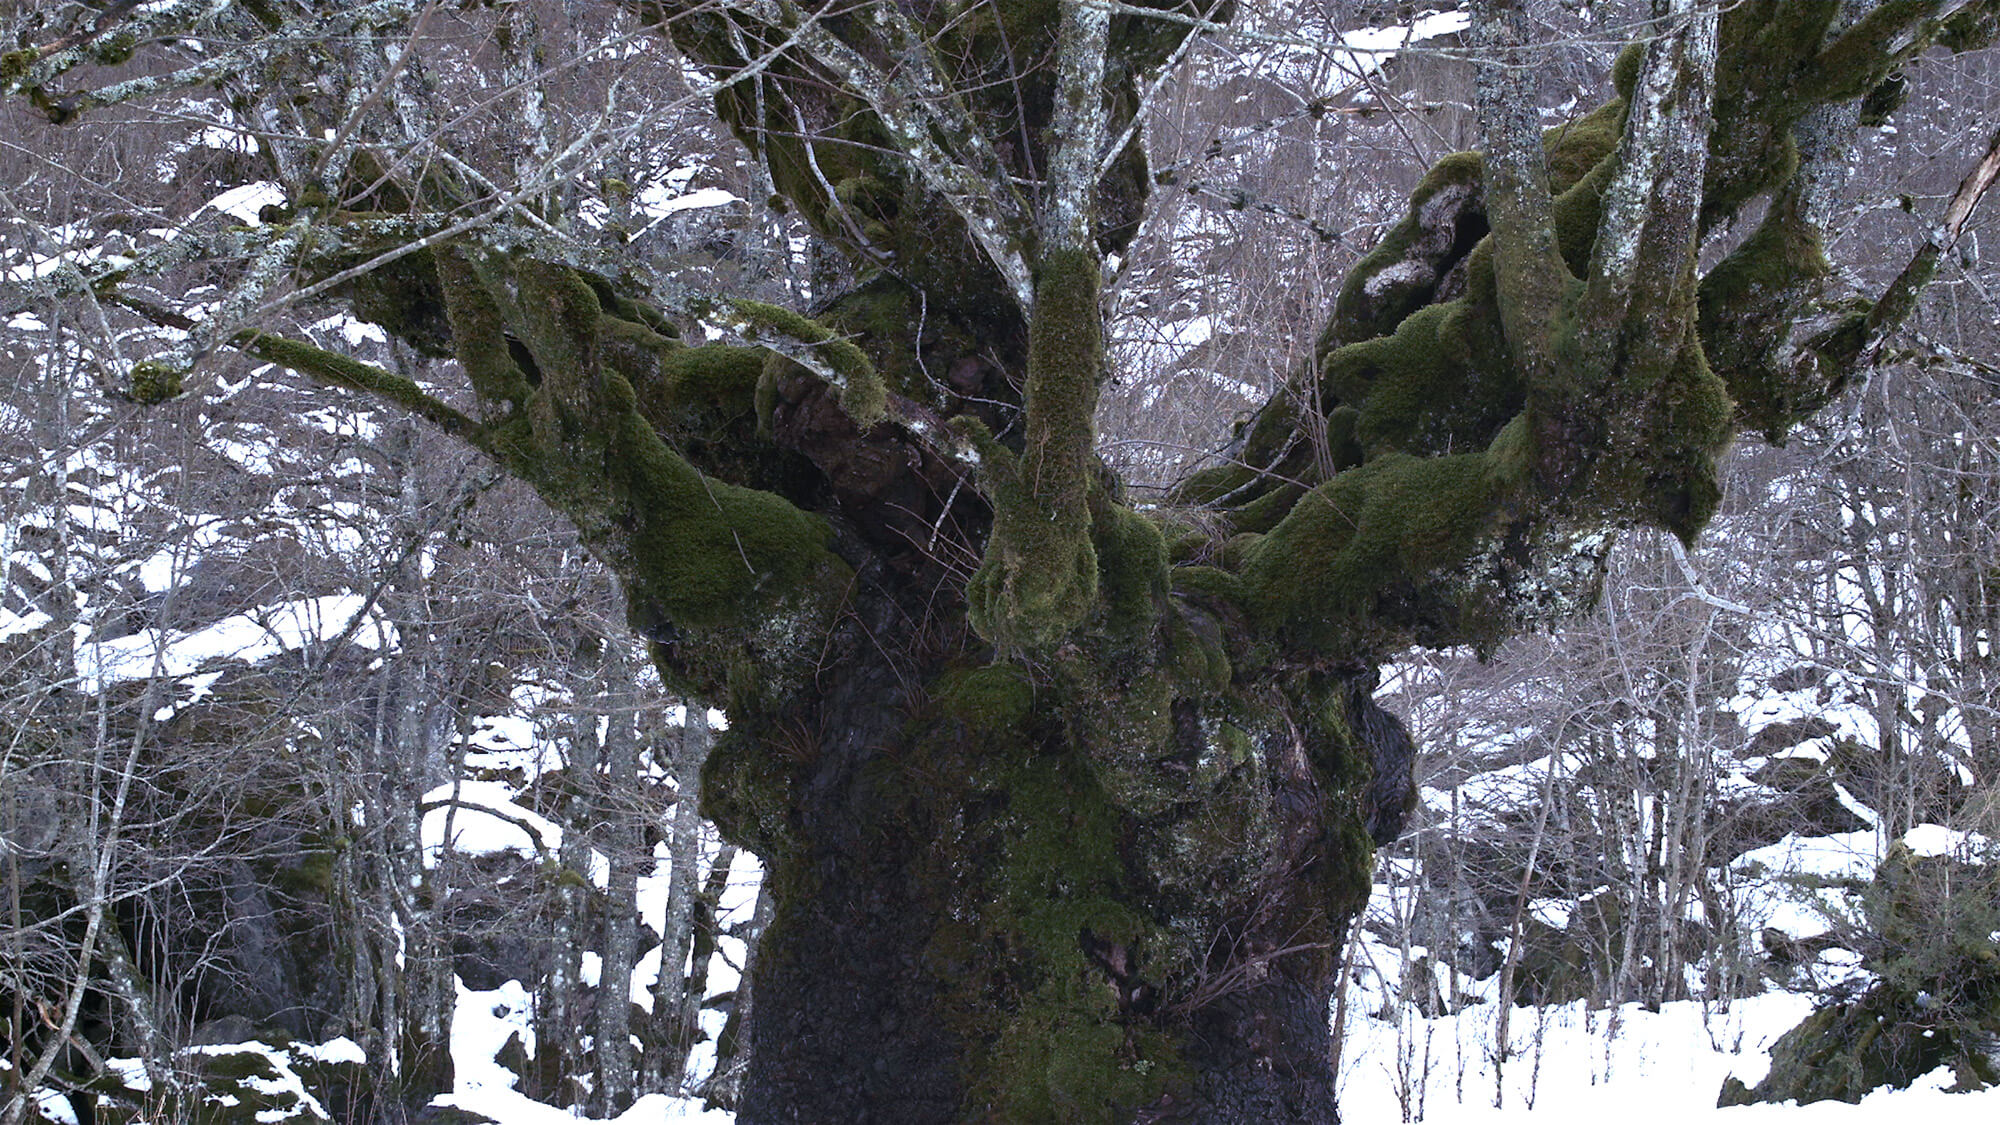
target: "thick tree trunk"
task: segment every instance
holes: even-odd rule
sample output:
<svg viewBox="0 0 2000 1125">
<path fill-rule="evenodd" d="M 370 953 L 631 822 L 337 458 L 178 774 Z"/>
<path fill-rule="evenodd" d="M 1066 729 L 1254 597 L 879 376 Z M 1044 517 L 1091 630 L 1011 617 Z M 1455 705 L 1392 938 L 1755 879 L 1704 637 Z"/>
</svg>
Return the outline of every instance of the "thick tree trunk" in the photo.
<svg viewBox="0 0 2000 1125">
<path fill-rule="evenodd" d="M 743 1087 L 740 1122 L 1335 1122 L 1328 1016 L 1339 949 L 1368 888 L 1371 757 L 1365 742 L 1374 739 L 1384 773 L 1407 776 L 1409 740 L 1356 680 L 1299 673 L 1285 690 L 1224 688 L 1165 673 L 1121 685 L 1109 659 L 1032 673 L 962 652 L 915 667 L 899 659 L 922 650 L 881 605 L 856 612 L 878 628 L 824 663 L 811 724 L 764 728 L 742 721 L 723 737 L 710 764 L 711 811 L 767 858 L 778 910 L 759 950 L 751 1049 L 757 1061 Z M 1377 827 L 1386 833 L 1398 814 L 1382 801 Z"/>
</svg>

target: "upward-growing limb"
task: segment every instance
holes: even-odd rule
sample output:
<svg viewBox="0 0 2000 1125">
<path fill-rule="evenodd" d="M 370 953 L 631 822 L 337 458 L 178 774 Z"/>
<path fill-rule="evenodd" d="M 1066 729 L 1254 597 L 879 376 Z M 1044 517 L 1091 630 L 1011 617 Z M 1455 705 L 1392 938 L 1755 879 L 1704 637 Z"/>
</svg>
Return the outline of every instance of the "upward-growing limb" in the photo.
<svg viewBox="0 0 2000 1125">
<path fill-rule="evenodd" d="M 1580 121 L 1540 136 L 1508 69 L 1486 86 L 1489 151 L 1441 160 L 1417 191 L 1407 218 L 1351 276 L 1324 336 L 1318 364 L 1245 428 L 1240 465 L 1198 473 L 1181 495 L 1222 511 L 1232 538 L 1207 554 L 1240 579 L 1247 602 L 1319 646 L 1479 639 L 1519 627 L 1519 616 L 1560 612 L 1588 590 L 1600 530 L 1640 522 L 1691 536 L 1714 510 L 1716 453 L 1739 427 L 1778 434 L 1840 387 L 1856 358 L 1852 331 L 1866 313 L 1828 299 L 1812 205 L 1840 124 L 1809 116 L 1865 93 L 1927 42 L 1975 43 L 1983 8 L 1879 4 L 1848 26 L 1833 22 L 1840 5 L 1661 5 L 1661 35 L 1628 50 L 1613 73 L 1618 97 Z M 1704 279 L 1693 273 L 1697 240 L 1750 200 L 1766 193 L 1774 199 L 1761 229 Z M 1502 34 L 1515 9 L 1498 3 L 1484 13 Z M 1792 136 L 1800 128 L 1816 139 L 1802 168 Z M 1323 439 L 1300 440 L 1317 416 L 1325 418 Z M 1318 580 L 1295 580 L 1299 558 Z"/>
</svg>

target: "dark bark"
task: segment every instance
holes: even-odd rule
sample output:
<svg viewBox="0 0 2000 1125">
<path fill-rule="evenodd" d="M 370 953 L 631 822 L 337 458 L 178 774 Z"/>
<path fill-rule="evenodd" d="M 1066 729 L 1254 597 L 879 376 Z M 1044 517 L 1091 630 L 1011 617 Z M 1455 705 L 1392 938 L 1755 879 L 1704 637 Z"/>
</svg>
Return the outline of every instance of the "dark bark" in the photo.
<svg viewBox="0 0 2000 1125">
<path fill-rule="evenodd" d="M 892 610 L 859 599 L 804 729 L 787 732 L 781 745 L 750 746 L 740 725 L 723 738 L 708 779 L 718 792 L 783 784 L 783 828 L 745 825 L 746 809 L 723 797 L 715 810 L 727 831 L 760 837 L 780 907 L 759 948 L 751 1071 L 739 1110 L 741 1121 L 1335 1121 L 1327 1009 L 1336 952 L 1367 885 L 1364 785 L 1371 772 L 1360 738 L 1378 735 L 1387 767 L 1407 769 L 1407 740 L 1357 683 L 1338 678 L 1260 699 L 1185 684 L 1167 705 L 1164 753 L 1122 777 L 1108 733 L 1086 712 L 1132 705 L 1079 678 L 970 667 L 976 649 L 896 661 L 887 655 L 922 653 Z M 783 754 L 784 778 L 746 779 L 750 757 Z M 1223 717 L 1242 725 L 1239 745 L 1200 732 Z"/>
</svg>

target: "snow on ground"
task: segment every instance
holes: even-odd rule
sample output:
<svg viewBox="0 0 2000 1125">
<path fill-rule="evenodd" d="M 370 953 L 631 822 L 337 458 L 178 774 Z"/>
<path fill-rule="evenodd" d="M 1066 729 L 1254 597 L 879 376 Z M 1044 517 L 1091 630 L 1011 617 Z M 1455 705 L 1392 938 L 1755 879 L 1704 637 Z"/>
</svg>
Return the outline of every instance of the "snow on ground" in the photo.
<svg viewBox="0 0 2000 1125">
<path fill-rule="evenodd" d="M 562 848 L 562 826 L 515 802 L 515 789 L 497 782 L 462 780 L 441 785 L 424 794 L 422 832 L 426 866 L 434 866 L 445 847 L 445 834 L 449 826 L 452 850 L 463 855 L 488 855 L 511 852 L 531 860 L 546 859 Z M 602 857 L 592 852 L 593 875 Z"/>
<path fill-rule="evenodd" d="M 1539 1012 L 1522 1006 L 1509 1013 L 1513 1056 L 1498 1068 L 1494 1062 L 1494 1006 L 1476 1004 L 1448 1017 L 1392 1023 L 1350 1011 L 1340 1086 L 1340 1109 L 1348 1121 L 1423 1121 L 1509 1125 L 1518 1121 L 1599 1121 L 1633 1116 L 1636 1121 L 1711 1121 L 1720 1125 L 1843 1125 L 1868 1121 L 1924 1121 L 1924 1125 L 1989 1125 L 2000 1120 L 2000 1090 L 1949 1096 L 1950 1072 L 1941 1071 L 1905 1091 L 1878 1091 L 1855 1106 L 1828 1100 L 1810 1105 L 1749 1105 L 1716 1110 L 1716 1095 L 1729 1075 L 1755 1086 L 1770 1068 L 1769 1046 L 1813 1009 L 1809 996 L 1774 993 L 1721 1007 L 1675 1002 L 1654 1014 L 1635 1005 L 1589 1012 L 1580 1002 Z"/>
<path fill-rule="evenodd" d="M 575 1125 L 583 1115 L 534 1101 L 515 1089 L 519 1078 L 493 1060 L 510 1039 L 518 1037 L 530 1051 L 534 1045 L 529 993 L 518 982 L 510 981 L 494 991 L 472 991 L 460 984 L 452 1031 L 452 1050 L 455 1078 L 455 1091 L 434 1099 L 433 1105 L 458 1107 L 507 1125 Z M 665 1120 L 696 1122 L 700 1125 L 733 1125 L 733 1114 L 705 1109 L 700 1101 L 654 1094 L 640 1098 L 626 1113 L 615 1119 L 621 1125 L 637 1125 Z"/>
<path fill-rule="evenodd" d="M 1434 1020 L 1383 1021 L 1350 1008 L 1340 1084 L 1343 1117 L 1352 1122 L 1424 1121 L 1446 1125 L 1492 1125 L 1619 1120 L 1730 1125 L 1846 1125 L 1916 1119 L 1927 1125 L 1989 1125 L 2000 1120 L 2000 1090 L 1974 1094 L 1945 1094 L 1952 1077 L 1942 1070 L 1904 1091 L 1880 1090 L 1856 1105 L 1833 1102 L 1715 1108 L 1722 1080 L 1733 1075 L 1752 1085 L 1767 1071 L 1769 1045 L 1812 1009 L 1809 997 L 1775 993 L 1721 1007 L 1691 1002 L 1669 1004 L 1656 1014 L 1635 1006 L 1590 1012 L 1580 1002 L 1544 1011 L 1517 1007 L 1511 1014 L 1512 1057 L 1501 1067 L 1494 1066 L 1494 1006 L 1482 1003 Z M 452 1037 L 459 1087 L 436 1104 L 461 1106 L 507 1125 L 576 1125 L 578 1115 L 532 1101 L 514 1089 L 515 1078 L 491 1059 L 514 1034 L 531 1043 L 525 990 L 512 982 L 489 993 L 462 989 Z M 665 1119 L 732 1125 L 732 1114 L 702 1108 L 699 1101 L 652 1095 L 616 1120 L 623 1125 Z"/>
<path fill-rule="evenodd" d="M 77 674 L 90 692 L 101 693 L 114 684 L 151 677 L 187 678 L 211 661 L 230 660 L 252 663 L 344 635 L 349 643 L 375 649 L 393 649 L 397 644 L 394 628 L 362 595 L 330 595 L 267 606 L 255 612 L 235 615 L 189 633 L 149 629 L 123 637 L 80 643 L 76 658 Z"/>
<path fill-rule="evenodd" d="M 1426 1121 L 1448 1125 L 1618 1120 L 1716 1123 L 1720 1125 L 1841 1125 L 1919 1119 L 1927 1125 L 1989 1125 L 2000 1120 L 2000 1090 L 1971 1094 L 1946 1094 L 1950 1073 L 1940 1071 L 1905 1091 L 1880 1090 L 1856 1105 L 1833 1102 L 1715 1108 L 1722 1081 L 1731 1074 L 1753 1086 L 1767 1071 L 1769 1045 L 1811 1011 L 1811 999 L 1783 992 L 1734 1002 L 1725 1010 L 1695 1002 L 1671 1003 L 1655 1014 L 1634 1005 L 1592 1012 L 1579 1003 L 1546 1010 L 1516 1008 L 1511 1015 L 1512 1058 L 1496 1069 L 1493 1005 L 1474 1005 L 1436 1020 L 1409 1019 L 1397 1024 L 1350 1011 L 1340 1087 L 1343 1117 L 1354 1122 Z"/>
</svg>

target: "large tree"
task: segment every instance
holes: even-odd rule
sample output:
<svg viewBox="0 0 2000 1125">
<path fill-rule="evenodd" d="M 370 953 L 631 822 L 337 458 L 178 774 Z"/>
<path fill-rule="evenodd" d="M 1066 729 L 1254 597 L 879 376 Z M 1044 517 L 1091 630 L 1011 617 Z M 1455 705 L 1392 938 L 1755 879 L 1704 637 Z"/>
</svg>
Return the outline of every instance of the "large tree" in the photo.
<svg viewBox="0 0 2000 1125">
<path fill-rule="evenodd" d="M 178 342 L 128 372 L 135 398 L 179 394 L 211 351 L 235 349 L 416 412 L 533 486 L 616 573 L 663 678 L 731 716 L 705 771 L 705 811 L 765 861 L 777 907 L 760 957 L 742 1121 L 1335 1121 L 1327 1010 L 1343 935 L 1368 894 L 1372 846 L 1395 836 L 1412 796 L 1409 737 L 1372 699 L 1378 665 L 1409 645 L 1484 645 L 1587 601 L 1614 530 L 1643 524 L 1694 537 L 1717 504 L 1716 457 L 1739 431 L 1777 438 L 1868 367 L 1965 215 L 1958 211 L 1895 286 L 1872 298 L 1843 291 L 1821 245 L 1865 95 L 1885 99 L 1924 50 L 1983 44 L 2000 4 L 1656 0 L 1596 112 L 1545 134 L 1535 105 L 1533 36 L 1521 0 L 1484 0 L 1474 14 L 1483 150 L 1440 160 L 1330 309 L 1313 359 L 1164 503 L 1138 505 L 1095 452 L 1094 411 L 1107 368 L 1103 287 L 1146 210 L 1143 116 L 1158 72 L 1232 16 L 1229 0 L 629 3 L 701 73 L 716 110 L 812 234 L 816 289 L 809 310 L 644 288 L 612 258 L 580 252 L 470 160 L 425 150 L 405 89 L 435 4 L 207 1 L 82 10 L 0 61 L 3 79 L 58 124 L 194 83 L 217 83 L 258 126 L 265 172 L 287 195 L 260 224 L 176 239 L 150 263 L 238 262 L 198 305 L 166 302 L 137 283 L 149 263 L 107 258 L 36 279 L 179 331 Z M 342 299 L 418 354 L 454 360 L 464 386 L 450 391 L 284 336 L 263 320 L 282 292 Z M 1745 216 L 1755 225 L 1706 270 L 1700 252 Z M 329 82 L 330 43 L 359 42 L 346 74 Z M 695 324 L 735 331 L 749 347 L 702 343 Z M 533 67 L 501 36 L 500 65 Z"/>
</svg>

